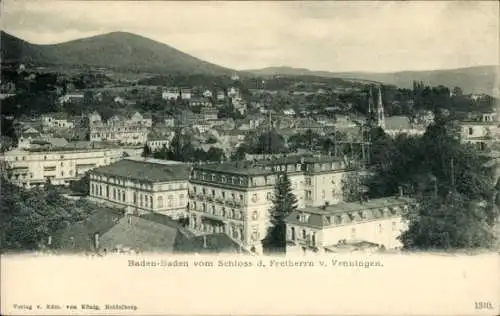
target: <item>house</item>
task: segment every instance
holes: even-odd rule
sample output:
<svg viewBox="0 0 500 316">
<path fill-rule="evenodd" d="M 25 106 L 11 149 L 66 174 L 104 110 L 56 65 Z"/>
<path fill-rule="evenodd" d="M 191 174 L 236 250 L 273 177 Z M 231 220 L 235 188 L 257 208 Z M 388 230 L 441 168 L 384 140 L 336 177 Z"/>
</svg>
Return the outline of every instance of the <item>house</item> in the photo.
<svg viewBox="0 0 500 316">
<path fill-rule="evenodd" d="M 82 93 L 73 93 L 69 94 L 65 94 L 64 96 L 59 97 L 58 101 L 59 101 L 60 104 L 70 103 L 73 102 L 79 102 L 83 101 L 84 97 L 84 94 Z"/>
<path fill-rule="evenodd" d="M 217 120 L 219 111 L 218 109 L 211 107 L 204 107 L 200 109 L 200 114 L 203 115 L 204 119 L 207 120 Z"/>
<path fill-rule="evenodd" d="M 74 128 L 74 122 L 70 119 L 68 115 L 64 113 L 53 113 L 51 114 L 46 114 L 42 115 L 42 125 L 44 129 L 69 129 Z"/>
<path fill-rule="evenodd" d="M 181 95 L 181 99 L 184 100 L 190 100 L 192 96 L 192 91 L 191 89 L 184 88 L 182 89 L 181 89 L 180 93 Z"/>
<path fill-rule="evenodd" d="M 478 150 L 483 151 L 489 148 L 498 141 L 500 132 L 499 123 L 494 121 L 463 121 L 459 122 L 461 129 L 461 140 L 468 143 L 472 144 L 476 146 Z M 486 118 L 489 119 L 488 115 Z"/>
<path fill-rule="evenodd" d="M 283 109 L 283 114 L 289 116 L 295 116 L 296 114 L 296 112 L 292 109 L 285 109 L 284 111 Z"/>
<path fill-rule="evenodd" d="M 180 90 L 177 88 L 168 88 L 168 89 L 162 92 L 162 98 L 166 100 L 177 100 L 180 96 Z"/>
<path fill-rule="evenodd" d="M 146 143 L 149 148 L 153 151 L 158 151 L 162 149 L 168 149 L 170 145 L 171 139 L 171 138 L 167 136 L 161 137 L 160 136 L 154 137 L 148 136 L 148 139 Z"/>
<path fill-rule="evenodd" d="M 172 116 L 166 116 L 164 119 L 164 125 L 167 127 L 174 127 L 175 125 L 175 118 Z"/>
<path fill-rule="evenodd" d="M 222 101 L 225 100 L 226 96 L 225 92 L 221 90 L 218 90 L 216 93 L 216 98 L 218 101 Z"/>
<path fill-rule="evenodd" d="M 369 200 L 360 200 L 360 202 L 341 203 L 333 205 L 325 205 L 318 207 L 310 207 L 300 208 L 288 216 L 286 220 L 286 234 L 287 244 L 286 249 L 287 253 L 317 253 L 338 252 L 339 245 L 355 244 L 359 245 L 364 244 L 384 249 L 400 249 L 403 245 L 397 238 L 408 229 L 408 223 L 404 216 L 411 208 L 416 207 L 416 203 L 412 198 L 401 197 L 388 197 Z"/>
<path fill-rule="evenodd" d="M 241 98 L 241 96 L 239 88 L 231 87 L 228 92 L 228 96 L 231 98 Z"/>
</svg>

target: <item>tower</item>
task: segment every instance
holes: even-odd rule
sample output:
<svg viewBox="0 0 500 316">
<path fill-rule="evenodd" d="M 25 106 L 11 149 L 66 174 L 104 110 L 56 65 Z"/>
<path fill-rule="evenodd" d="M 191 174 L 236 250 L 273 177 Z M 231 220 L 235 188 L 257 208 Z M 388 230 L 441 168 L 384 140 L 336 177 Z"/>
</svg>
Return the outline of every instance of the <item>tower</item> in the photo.
<svg viewBox="0 0 500 316">
<path fill-rule="evenodd" d="M 382 93 L 380 87 L 379 88 L 378 93 L 377 112 L 377 118 L 376 123 L 377 121 L 377 126 L 383 128 L 381 129 L 385 129 L 385 120 L 383 104 L 382 99 Z"/>
</svg>

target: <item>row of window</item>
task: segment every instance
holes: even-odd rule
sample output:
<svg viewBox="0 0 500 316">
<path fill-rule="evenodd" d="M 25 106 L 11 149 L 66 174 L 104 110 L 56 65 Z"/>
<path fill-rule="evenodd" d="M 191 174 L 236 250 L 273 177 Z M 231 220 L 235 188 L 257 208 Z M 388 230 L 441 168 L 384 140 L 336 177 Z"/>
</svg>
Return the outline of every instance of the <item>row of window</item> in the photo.
<svg viewBox="0 0 500 316">
<path fill-rule="evenodd" d="M 299 235 L 297 236 L 296 228 L 295 227 L 291 227 L 291 239 L 295 241 L 296 239 L 310 240 L 314 243 L 312 244 L 315 245 L 315 233 L 313 232 L 309 234 L 308 233 L 306 229 L 301 230 Z M 357 231 L 355 227 L 354 226 L 351 230 L 350 237 L 355 240 Z M 384 226 L 380 223 L 377 227 L 377 232 L 379 233 L 383 233 L 384 231 Z M 394 232 L 398 230 L 397 224 L 396 222 L 392 222 L 392 231 Z"/>
<path fill-rule="evenodd" d="M 133 192 L 133 204 L 141 206 L 153 208 L 153 196 L 145 194 L 137 194 L 137 192 Z M 126 202 L 126 191 L 121 189 L 113 188 L 111 196 L 110 195 L 110 191 L 107 185 L 104 191 L 106 197 L 119 202 Z M 103 193 L 103 185 L 91 184 L 91 194 L 94 195 L 104 196 Z M 161 195 L 157 197 L 157 201 L 156 208 L 164 208 L 164 199 Z M 174 207 L 174 195 L 167 195 L 167 207 Z M 180 194 L 178 204 L 178 206 L 183 206 L 184 194 Z"/>
<path fill-rule="evenodd" d="M 196 202 L 192 202 L 190 205 L 190 210 L 199 210 L 205 213 L 231 219 L 242 220 L 245 216 L 244 211 L 232 209 L 227 209 L 224 207 L 217 207 L 213 205 L 208 206 L 206 203 L 202 203 L 201 209 L 198 209 L 198 206 Z M 257 220 L 259 217 L 258 211 L 252 211 L 252 220 Z"/>
<path fill-rule="evenodd" d="M 209 192 L 211 197 L 215 198 L 219 197 L 226 200 L 226 196 L 232 200 L 236 200 L 237 195 L 233 192 L 229 194 L 226 194 L 226 191 L 220 191 L 220 194 L 217 194 L 217 191 L 214 189 L 209 190 L 205 188 L 201 188 L 201 192 L 205 197 Z M 255 193 L 256 194 L 252 194 L 251 199 L 252 202 L 256 202 L 259 201 L 259 195 Z M 272 200 L 273 196 L 274 195 L 270 192 L 266 192 L 266 200 Z M 240 201 L 244 201 L 244 194 L 239 194 L 238 196 Z M 195 185 L 193 188 L 193 193 L 196 194 L 198 193 L 198 189 Z"/>
</svg>

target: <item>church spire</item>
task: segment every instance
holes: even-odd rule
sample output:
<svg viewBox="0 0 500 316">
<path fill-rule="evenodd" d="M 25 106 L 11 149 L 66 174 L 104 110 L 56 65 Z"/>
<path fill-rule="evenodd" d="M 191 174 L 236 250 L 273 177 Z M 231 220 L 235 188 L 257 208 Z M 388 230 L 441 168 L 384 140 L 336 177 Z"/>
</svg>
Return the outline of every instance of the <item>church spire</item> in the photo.
<svg viewBox="0 0 500 316">
<path fill-rule="evenodd" d="M 382 99 L 382 94 L 381 89 L 379 86 L 378 93 L 377 114 L 377 126 L 383 128 L 384 130 L 385 126 L 385 122 L 384 109 Z"/>
</svg>

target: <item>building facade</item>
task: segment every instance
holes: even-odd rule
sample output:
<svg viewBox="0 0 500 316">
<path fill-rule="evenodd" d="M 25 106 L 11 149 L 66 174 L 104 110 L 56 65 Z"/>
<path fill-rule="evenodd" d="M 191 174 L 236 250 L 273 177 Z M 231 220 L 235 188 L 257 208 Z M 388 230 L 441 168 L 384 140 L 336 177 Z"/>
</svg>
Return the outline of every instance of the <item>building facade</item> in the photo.
<svg viewBox="0 0 500 316">
<path fill-rule="evenodd" d="M 14 184 L 28 188 L 36 186 L 42 186 L 49 181 L 52 185 L 66 185 L 73 181 L 78 179 L 83 176 L 86 172 L 94 168 L 107 165 L 122 159 L 123 155 L 123 150 L 119 149 L 99 149 L 71 150 L 40 151 L 35 151 L 17 150 L 6 152 L 0 157 L 6 164 L 9 177 Z"/>
<path fill-rule="evenodd" d="M 332 157 L 307 157 L 293 156 L 267 160 L 241 161 L 195 166 L 190 176 L 189 201 L 190 230 L 200 234 L 223 232 L 240 242 L 247 249 L 259 253 L 263 252 L 261 242 L 266 236 L 269 225 L 269 211 L 271 207 L 276 181 L 281 173 L 286 172 L 292 184 L 293 192 L 297 198 L 299 208 L 319 206 L 326 203 L 335 204 L 343 200 L 342 180 L 350 171 L 339 161 Z"/>
<path fill-rule="evenodd" d="M 129 213 L 137 214 L 158 213 L 175 218 L 185 217 L 188 200 L 188 179 L 190 166 L 182 163 L 153 159 L 124 159 L 114 164 L 92 170 L 90 174 L 90 197 L 93 201 L 114 207 L 124 208 Z"/>
<path fill-rule="evenodd" d="M 415 206 L 415 201 L 405 197 L 387 197 L 373 200 L 317 207 L 307 207 L 293 212 L 287 219 L 287 253 L 297 253 L 312 252 L 323 253 L 332 251 L 339 245 L 361 241 L 371 243 L 385 249 L 399 249 L 402 245 L 398 238 L 403 231 L 407 230 L 409 223 L 402 217 L 410 208 Z"/>
<path fill-rule="evenodd" d="M 153 121 L 149 118 L 145 118 L 139 113 L 135 113 L 132 117 L 126 118 L 117 116 L 113 117 L 106 122 L 102 121 L 99 117 L 94 114 L 89 119 L 89 135 L 90 141 L 98 142 L 107 141 L 116 142 L 129 145 L 142 145 L 146 143 L 147 137 Z"/>
</svg>

